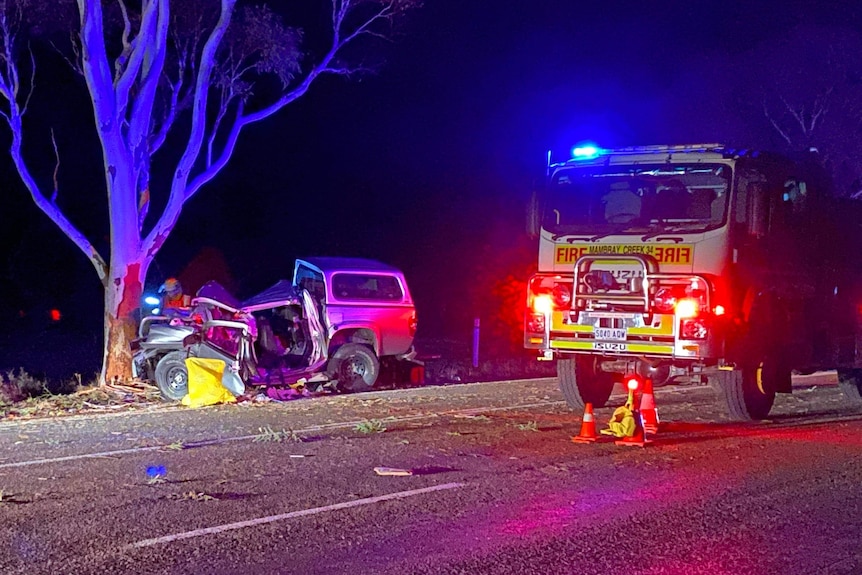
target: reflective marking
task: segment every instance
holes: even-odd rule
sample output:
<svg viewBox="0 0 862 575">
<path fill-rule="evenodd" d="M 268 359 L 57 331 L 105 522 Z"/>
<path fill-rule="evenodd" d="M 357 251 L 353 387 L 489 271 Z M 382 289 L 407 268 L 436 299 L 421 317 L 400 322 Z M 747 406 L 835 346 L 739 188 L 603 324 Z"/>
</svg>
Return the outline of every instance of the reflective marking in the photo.
<svg viewBox="0 0 862 575">
<path fill-rule="evenodd" d="M 401 499 L 432 492 L 454 489 L 465 486 L 464 483 L 455 482 L 424 488 L 392 493 L 380 496 L 366 498 L 281 514 L 194 530 L 140 541 L 125 546 L 123 550 L 147 547 L 195 537 L 260 525 L 288 519 L 377 503 L 385 501 Z"/>
<path fill-rule="evenodd" d="M 633 342 L 624 344 L 616 344 L 626 346 L 626 351 L 630 353 L 646 353 L 660 355 L 672 355 L 674 351 L 673 346 L 667 345 L 660 345 L 648 343 L 636 343 Z M 594 350 L 595 342 L 585 339 L 580 341 L 567 341 L 553 340 L 549 343 L 552 349 L 569 350 L 581 350 L 590 351 Z"/>
</svg>

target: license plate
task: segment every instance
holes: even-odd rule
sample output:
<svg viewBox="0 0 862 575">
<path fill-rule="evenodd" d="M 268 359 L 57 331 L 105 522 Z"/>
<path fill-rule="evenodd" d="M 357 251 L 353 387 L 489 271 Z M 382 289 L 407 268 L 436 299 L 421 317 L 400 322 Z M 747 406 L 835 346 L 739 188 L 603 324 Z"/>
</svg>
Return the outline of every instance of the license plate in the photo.
<svg viewBox="0 0 862 575">
<path fill-rule="evenodd" d="M 626 330 L 621 328 L 595 328 L 595 335 L 596 339 L 607 340 L 622 341 L 626 341 Z"/>
<path fill-rule="evenodd" d="M 623 343 L 609 342 L 593 342 L 593 349 L 601 351 L 623 352 L 627 350 L 627 344 Z"/>
</svg>

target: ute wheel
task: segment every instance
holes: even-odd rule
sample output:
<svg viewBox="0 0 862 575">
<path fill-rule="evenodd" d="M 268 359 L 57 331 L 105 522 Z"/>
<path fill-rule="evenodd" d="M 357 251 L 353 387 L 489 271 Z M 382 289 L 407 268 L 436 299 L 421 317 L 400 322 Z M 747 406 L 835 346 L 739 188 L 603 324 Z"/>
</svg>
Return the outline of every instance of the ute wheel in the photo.
<svg viewBox="0 0 862 575">
<path fill-rule="evenodd" d="M 558 359 L 557 364 L 557 370 L 560 387 L 566 402 L 570 408 L 582 411 L 586 403 L 590 403 L 595 407 L 599 408 L 605 406 L 612 392 L 614 383 L 612 374 L 597 370 L 597 360 L 590 356 L 577 356 L 573 359 Z"/>
<path fill-rule="evenodd" d="M 856 407 L 862 407 L 862 370 L 858 369 L 851 369 L 847 370 L 837 370 L 839 387 L 850 404 Z"/>
<path fill-rule="evenodd" d="M 337 388 L 344 392 L 358 392 L 370 390 L 378 379 L 380 368 L 379 360 L 371 348 L 363 344 L 348 343 L 337 348 L 329 360 L 326 371 L 333 379 L 337 380 Z"/>
<path fill-rule="evenodd" d="M 188 392 L 188 371 L 185 362 L 187 355 L 184 351 L 174 351 L 167 354 L 161 358 L 156 366 L 155 373 L 155 380 L 163 398 L 170 401 L 180 401 Z"/>
</svg>

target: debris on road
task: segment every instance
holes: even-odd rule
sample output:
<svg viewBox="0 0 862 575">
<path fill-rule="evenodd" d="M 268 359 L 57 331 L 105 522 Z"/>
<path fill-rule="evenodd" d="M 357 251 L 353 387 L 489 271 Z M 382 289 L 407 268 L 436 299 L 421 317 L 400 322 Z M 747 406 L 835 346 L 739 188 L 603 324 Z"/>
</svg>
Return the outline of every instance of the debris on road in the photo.
<svg viewBox="0 0 862 575">
<path fill-rule="evenodd" d="M 413 475 L 412 470 L 408 469 L 393 468 L 385 467 L 375 467 L 374 471 L 377 475 L 384 476 L 409 476 Z"/>
<path fill-rule="evenodd" d="M 71 394 L 46 394 L 6 405 L 0 400 L 0 420 L 45 418 L 79 414 L 84 413 L 115 412 L 119 410 L 149 408 L 156 406 L 163 406 L 159 400 L 158 390 L 152 386 L 136 382 L 123 384 L 112 383 L 107 385 L 82 387 Z"/>
</svg>

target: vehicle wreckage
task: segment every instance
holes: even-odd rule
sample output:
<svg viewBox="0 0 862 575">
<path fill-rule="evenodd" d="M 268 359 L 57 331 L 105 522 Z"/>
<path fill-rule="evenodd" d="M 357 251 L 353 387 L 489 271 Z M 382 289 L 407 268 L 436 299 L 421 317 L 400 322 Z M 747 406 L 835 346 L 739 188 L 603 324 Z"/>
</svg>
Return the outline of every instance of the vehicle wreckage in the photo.
<svg viewBox="0 0 862 575">
<path fill-rule="evenodd" d="M 198 291 L 189 308 L 143 318 L 139 328 L 139 337 L 132 343 L 134 377 L 155 382 L 164 398 L 173 401 L 181 400 L 188 392 L 188 371 L 185 360 L 192 357 L 222 360 L 226 365 L 221 383 L 236 396 L 244 394 L 247 386 L 261 386 L 271 398 L 285 398 L 298 383 L 311 387 L 327 386 L 342 392 L 362 391 L 372 388 L 380 375 L 380 359 L 415 362 L 413 343 L 416 329 L 416 311 L 403 274 L 398 269 L 376 261 L 356 258 L 308 258 L 296 260 L 293 281 L 282 280 L 250 299 L 241 302 L 216 282 L 209 282 Z"/>
</svg>

